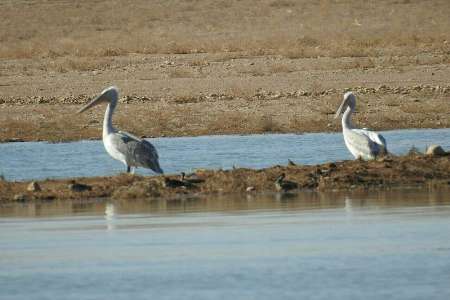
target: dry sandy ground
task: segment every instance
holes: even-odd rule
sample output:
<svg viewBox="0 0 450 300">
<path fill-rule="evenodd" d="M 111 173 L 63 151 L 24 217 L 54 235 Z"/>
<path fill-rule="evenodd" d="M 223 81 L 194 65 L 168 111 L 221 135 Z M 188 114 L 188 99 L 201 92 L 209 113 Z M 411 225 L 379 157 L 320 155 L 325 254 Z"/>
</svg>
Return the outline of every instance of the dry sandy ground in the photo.
<svg viewBox="0 0 450 300">
<path fill-rule="evenodd" d="M 283 0 L 241 1 L 168 0 L 160 1 L 105 1 L 26 1 L 12 0 L 0 2 L 0 141 L 19 140 L 39 140 L 62 141 L 100 137 L 104 108 L 97 108 L 83 115 L 74 114 L 80 106 L 109 85 L 117 85 L 121 91 L 121 99 L 114 119 L 116 126 L 141 136 L 168 136 L 278 132 L 336 131 L 340 129 L 340 123 L 332 118 L 345 90 L 354 90 L 358 97 L 355 124 L 375 129 L 449 127 L 450 98 L 450 1 L 420 1 L 295 1 Z"/>
<path fill-rule="evenodd" d="M 160 198 L 170 200 L 186 197 L 240 193 L 263 194 L 277 191 L 274 181 L 280 174 L 285 173 L 287 181 L 297 186 L 291 190 L 281 191 L 281 193 L 294 193 L 304 190 L 315 190 L 324 191 L 350 189 L 359 189 L 364 190 L 403 187 L 424 187 L 433 188 L 448 187 L 450 183 L 450 156 L 435 157 L 416 154 L 412 154 L 402 157 L 387 157 L 368 162 L 357 160 L 323 164 L 316 166 L 275 166 L 271 168 L 259 170 L 243 169 L 211 171 L 201 170 L 196 172 L 195 179 L 203 181 L 180 187 L 172 187 L 164 184 L 165 180 L 162 176 L 145 177 L 126 174 L 112 177 L 82 178 L 74 180 L 47 180 L 36 183 L 40 186 L 33 191 L 29 191 L 30 182 L 12 182 L 0 181 L 0 203 L 15 201 L 20 202 L 77 199 L 92 199 L 106 197 L 116 200 L 147 199 Z M 74 184 L 82 186 L 77 188 Z M 172 180 L 177 179 L 171 176 Z"/>
</svg>

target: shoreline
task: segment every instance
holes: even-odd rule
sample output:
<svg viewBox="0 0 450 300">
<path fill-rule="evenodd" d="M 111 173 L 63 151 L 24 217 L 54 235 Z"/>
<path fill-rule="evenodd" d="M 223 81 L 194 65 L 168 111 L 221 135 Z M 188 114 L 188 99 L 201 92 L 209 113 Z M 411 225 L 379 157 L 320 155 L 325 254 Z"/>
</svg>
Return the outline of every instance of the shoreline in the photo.
<svg viewBox="0 0 450 300">
<path fill-rule="evenodd" d="M 280 132 L 276 131 L 262 132 L 253 132 L 234 133 L 230 134 L 226 133 L 216 133 L 203 135 L 173 135 L 151 136 L 139 136 L 146 139 L 169 138 L 194 138 L 222 136 L 242 136 L 265 135 L 296 135 L 315 134 L 319 133 L 328 134 L 338 134 L 343 132 L 340 128 L 336 130 L 315 131 L 293 132 Z M 94 137 L 82 139 L 53 141 L 51 140 L 40 140 L 12 138 L 3 140 L 0 139 L 0 144 L 11 143 L 23 143 L 34 142 L 38 143 L 40 142 L 53 144 L 66 143 L 71 143 L 87 141 L 97 141 L 102 142 L 101 134 L 99 137 Z M 376 132 L 404 131 L 413 130 L 441 130 L 450 129 L 450 127 L 442 126 L 444 127 L 411 127 L 399 128 L 377 129 Z"/>
<path fill-rule="evenodd" d="M 414 153 L 405 156 L 391 157 L 385 157 L 372 161 L 351 160 L 334 162 L 317 165 L 299 165 L 275 166 L 263 169 L 248 169 L 242 168 L 230 170 L 199 170 L 195 173 L 191 183 L 181 186 L 171 186 L 165 182 L 164 176 L 145 176 L 121 174 L 115 176 L 49 180 L 16 182 L 0 181 L 0 203 L 42 201 L 60 201 L 72 199 L 85 199 L 108 198 L 115 200 L 129 201 L 135 199 L 164 199 L 168 200 L 194 196 L 223 195 L 235 193 L 248 193 L 254 195 L 265 193 L 278 192 L 282 194 L 296 193 L 303 190 L 324 191 L 333 191 L 367 189 L 374 189 L 378 190 L 402 187 L 448 187 L 450 183 L 450 156 L 431 156 Z M 294 183 L 298 186 L 290 190 L 277 190 L 275 180 L 281 173 L 286 173 L 286 180 Z M 179 180 L 179 175 L 166 175 L 171 180 Z"/>
</svg>

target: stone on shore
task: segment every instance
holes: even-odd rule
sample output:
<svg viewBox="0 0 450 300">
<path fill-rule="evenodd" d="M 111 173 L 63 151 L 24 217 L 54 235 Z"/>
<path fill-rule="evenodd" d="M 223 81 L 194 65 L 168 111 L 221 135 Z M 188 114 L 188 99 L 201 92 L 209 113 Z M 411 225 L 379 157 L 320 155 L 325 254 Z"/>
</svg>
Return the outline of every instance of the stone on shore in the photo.
<svg viewBox="0 0 450 300">
<path fill-rule="evenodd" d="M 443 148 L 439 145 L 431 145 L 427 148 L 426 153 L 426 155 L 437 156 L 443 156 L 447 154 L 447 152 L 443 150 Z"/>
</svg>

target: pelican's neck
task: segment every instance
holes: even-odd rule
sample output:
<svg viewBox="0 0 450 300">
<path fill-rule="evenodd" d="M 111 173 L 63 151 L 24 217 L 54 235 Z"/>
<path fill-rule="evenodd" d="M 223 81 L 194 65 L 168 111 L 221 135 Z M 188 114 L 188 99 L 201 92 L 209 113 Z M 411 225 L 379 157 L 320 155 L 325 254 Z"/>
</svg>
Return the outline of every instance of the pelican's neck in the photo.
<svg viewBox="0 0 450 300">
<path fill-rule="evenodd" d="M 342 125 L 343 129 L 352 129 L 353 127 L 351 120 L 351 114 L 353 111 L 350 106 L 348 106 L 345 111 L 342 118 Z"/>
<path fill-rule="evenodd" d="M 104 118 L 103 127 L 103 138 L 116 131 L 115 130 L 112 124 L 112 116 L 114 112 L 115 107 L 115 103 L 112 102 L 107 105 L 107 106 Z"/>
</svg>

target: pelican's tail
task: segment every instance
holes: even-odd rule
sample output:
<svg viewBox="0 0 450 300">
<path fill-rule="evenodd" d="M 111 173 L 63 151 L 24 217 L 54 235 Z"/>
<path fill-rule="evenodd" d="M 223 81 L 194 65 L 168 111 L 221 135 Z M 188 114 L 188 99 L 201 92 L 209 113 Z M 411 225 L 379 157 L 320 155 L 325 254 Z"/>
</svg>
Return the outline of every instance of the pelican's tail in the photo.
<svg viewBox="0 0 450 300">
<path fill-rule="evenodd" d="M 382 145 L 377 145 L 379 146 L 379 150 L 377 154 L 376 153 L 375 158 L 380 158 L 388 156 L 392 155 L 388 152 L 388 151 L 386 146 Z"/>
<path fill-rule="evenodd" d="M 383 145 L 379 145 L 380 147 L 379 155 L 384 156 L 390 155 L 389 154 L 386 144 L 381 144 Z"/>
<path fill-rule="evenodd" d="M 159 162 L 158 160 L 155 160 L 150 168 L 156 173 L 160 174 L 164 174 L 164 172 L 162 168 L 160 167 Z"/>
</svg>

